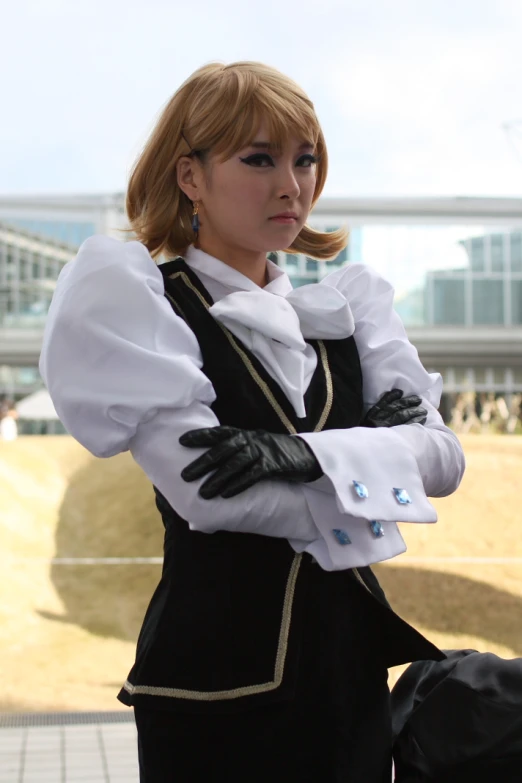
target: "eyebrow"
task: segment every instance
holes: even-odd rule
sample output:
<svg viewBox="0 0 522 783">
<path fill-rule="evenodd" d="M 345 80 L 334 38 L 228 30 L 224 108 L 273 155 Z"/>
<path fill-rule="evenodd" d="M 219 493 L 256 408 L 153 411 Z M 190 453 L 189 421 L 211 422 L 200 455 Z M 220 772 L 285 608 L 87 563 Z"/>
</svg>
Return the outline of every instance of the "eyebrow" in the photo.
<svg viewBox="0 0 522 783">
<path fill-rule="evenodd" d="M 267 141 L 253 141 L 249 146 L 256 149 L 274 149 L 275 145 Z M 304 142 L 300 145 L 299 150 L 303 150 L 314 149 L 314 145 L 309 142 Z"/>
</svg>

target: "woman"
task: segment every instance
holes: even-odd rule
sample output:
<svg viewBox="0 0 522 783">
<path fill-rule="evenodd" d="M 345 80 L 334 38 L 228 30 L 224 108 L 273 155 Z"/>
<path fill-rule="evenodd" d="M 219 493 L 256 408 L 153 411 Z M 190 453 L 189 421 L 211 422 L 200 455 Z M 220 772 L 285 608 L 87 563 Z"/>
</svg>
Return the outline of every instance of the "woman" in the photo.
<svg viewBox="0 0 522 783">
<path fill-rule="evenodd" d="M 345 231 L 322 233 L 305 224 L 327 178 L 327 150 L 312 104 L 297 84 L 267 66 L 249 62 L 202 67 L 187 80 L 167 105 L 133 171 L 127 197 L 128 218 L 138 240 L 123 244 L 107 237 L 91 237 L 61 273 L 48 318 L 40 369 L 66 429 L 96 456 L 107 457 L 128 449 L 153 483 L 165 528 L 164 573 L 147 611 L 138 642 L 136 662 L 118 698 L 136 709 L 141 780 L 150 783 L 173 781 L 294 781 L 376 783 L 390 779 L 391 751 L 387 666 L 413 660 L 445 656 L 392 611 L 368 565 L 406 550 L 395 521 L 434 522 L 437 515 L 426 497 L 454 492 L 464 471 L 461 446 L 437 413 L 442 379 L 425 371 L 392 308 L 393 288 L 365 265 L 351 265 L 314 284 L 293 291 L 287 276 L 266 257 L 270 251 L 301 252 L 318 259 L 335 257 L 347 241 Z M 175 259 L 156 266 L 152 259 L 162 254 Z"/>
</svg>

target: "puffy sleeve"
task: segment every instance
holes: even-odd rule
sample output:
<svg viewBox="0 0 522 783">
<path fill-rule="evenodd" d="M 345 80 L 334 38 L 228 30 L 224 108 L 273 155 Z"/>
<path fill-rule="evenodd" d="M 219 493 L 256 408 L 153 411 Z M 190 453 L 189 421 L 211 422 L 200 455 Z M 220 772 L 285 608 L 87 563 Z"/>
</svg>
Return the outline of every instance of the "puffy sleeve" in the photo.
<svg viewBox="0 0 522 783">
<path fill-rule="evenodd" d="M 424 368 L 413 345 L 409 342 L 403 324 L 393 308 L 393 287 L 366 264 L 349 265 L 323 280 L 323 284 L 336 286 L 349 300 L 355 323 L 354 335 L 362 366 L 364 404 L 367 410 L 388 390 L 399 387 L 406 394 L 416 393 L 423 398 L 423 406 L 429 411 L 426 425 L 415 424 L 373 429 L 358 427 L 351 429 L 299 434 L 310 445 L 335 491 L 338 509 L 345 514 L 365 520 L 427 522 L 437 521 L 436 513 L 427 496 L 447 496 L 458 487 L 464 471 L 464 457 L 459 441 L 452 431 L 445 426 L 437 410 L 442 389 L 440 374 L 430 374 Z M 365 486 L 367 497 L 359 496 L 354 480 Z M 321 479 L 314 489 L 321 491 Z"/>
<path fill-rule="evenodd" d="M 64 427 L 95 456 L 108 457 L 127 449 L 140 424 L 149 421 L 162 409 L 184 407 L 197 400 L 210 406 L 215 397 L 211 383 L 201 371 L 198 343 L 193 333 L 174 313 L 164 295 L 162 275 L 144 247 L 138 242 L 122 243 L 111 238 L 94 236 L 83 244 L 75 260 L 65 267 L 60 276 L 47 319 L 39 369 Z"/>
<path fill-rule="evenodd" d="M 83 243 L 76 258 L 65 266 L 60 275 L 47 319 L 40 361 L 40 371 L 61 420 L 69 433 L 94 455 L 106 458 L 128 449 L 150 479 L 192 528 L 208 532 L 224 529 L 311 541 L 319 536 L 301 487 L 265 482 L 255 486 L 235 498 L 204 500 L 197 491 L 204 479 L 187 484 L 181 477 L 181 470 L 205 450 L 187 449 L 179 444 L 179 436 L 189 429 L 215 426 L 219 423 L 210 406 L 216 397 L 213 386 L 202 370 L 202 358 L 196 337 L 183 320 L 176 315 L 165 298 L 162 274 L 143 245 L 135 241 L 125 243 L 103 236 L 93 236 Z"/>
</svg>

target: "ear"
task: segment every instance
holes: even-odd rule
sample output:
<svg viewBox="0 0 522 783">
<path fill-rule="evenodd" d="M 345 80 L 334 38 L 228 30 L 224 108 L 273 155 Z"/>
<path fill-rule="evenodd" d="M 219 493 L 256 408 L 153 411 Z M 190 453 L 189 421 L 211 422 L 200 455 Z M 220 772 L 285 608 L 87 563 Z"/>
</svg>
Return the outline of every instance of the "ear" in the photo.
<svg viewBox="0 0 522 783">
<path fill-rule="evenodd" d="M 201 163 L 192 157 L 184 156 L 177 161 L 176 167 L 177 181 L 180 188 L 190 200 L 194 202 L 201 200 L 202 192 L 201 184 L 202 180 Z"/>
</svg>

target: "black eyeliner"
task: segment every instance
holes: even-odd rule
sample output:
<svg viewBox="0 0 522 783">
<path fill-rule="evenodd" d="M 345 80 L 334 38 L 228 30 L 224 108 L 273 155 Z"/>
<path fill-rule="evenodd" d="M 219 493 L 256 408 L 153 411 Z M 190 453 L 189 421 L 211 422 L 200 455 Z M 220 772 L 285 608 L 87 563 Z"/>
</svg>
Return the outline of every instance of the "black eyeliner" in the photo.
<svg viewBox="0 0 522 783">
<path fill-rule="evenodd" d="M 249 161 L 257 161 L 268 160 L 272 165 L 274 164 L 273 159 L 268 153 L 254 153 L 250 155 L 243 158 L 241 156 L 239 159 L 240 161 L 248 164 Z M 306 153 L 297 159 L 296 164 L 300 161 L 305 160 L 310 161 L 311 164 L 316 164 L 318 161 L 318 157 L 310 153 Z"/>
</svg>

